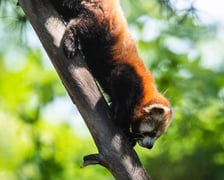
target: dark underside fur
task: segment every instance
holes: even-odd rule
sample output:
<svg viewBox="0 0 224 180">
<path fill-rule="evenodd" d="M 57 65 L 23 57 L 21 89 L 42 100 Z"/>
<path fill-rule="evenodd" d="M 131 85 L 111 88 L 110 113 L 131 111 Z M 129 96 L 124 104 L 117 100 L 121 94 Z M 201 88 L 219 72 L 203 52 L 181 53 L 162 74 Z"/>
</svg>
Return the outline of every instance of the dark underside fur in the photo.
<svg viewBox="0 0 224 180">
<path fill-rule="evenodd" d="M 108 29 L 108 23 L 107 21 L 99 23 L 96 16 L 90 11 L 80 4 L 81 0 L 51 0 L 53 4 L 59 13 L 67 23 L 67 29 L 64 36 L 64 46 L 65 54 L 69 57 L 74 56 L 76 50 L 77 44 L 74 43 L 80 42 L 81 48 L 84 55 L 87 63 L 93 75 L 97 80 L 100 84 L 104 90 L 110 97 L 112 104 L 112 110 L 114 114 L 114 119 L 116 120 L 116 124 L 123 128 L 126 132 L 129 131 L 130 125 L 135 107 L 141 97 L 142 91 L 141 80 L 138 76 L 133 67 L 128 64 L 116 64 L 112 62 L 113 56 L 111 48 L 116 42 L 116 37 L 112 37 L 112 36 Z"/>
</svg>

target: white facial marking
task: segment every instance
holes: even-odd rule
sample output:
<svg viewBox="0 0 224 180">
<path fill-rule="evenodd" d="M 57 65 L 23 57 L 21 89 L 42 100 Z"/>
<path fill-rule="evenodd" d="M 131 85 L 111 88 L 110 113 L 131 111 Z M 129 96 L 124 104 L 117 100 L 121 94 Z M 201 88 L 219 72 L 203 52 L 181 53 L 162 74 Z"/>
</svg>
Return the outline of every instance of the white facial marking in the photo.
<svg viewBox="0 0 224 180">
<path fill-rule="evenodd" d="M 142 123 L 140 126 L 139 131 L 142 132 L 151 132 L 154 128 L 155 127 L 151 124 L 147 123 Z"/>
</svg>

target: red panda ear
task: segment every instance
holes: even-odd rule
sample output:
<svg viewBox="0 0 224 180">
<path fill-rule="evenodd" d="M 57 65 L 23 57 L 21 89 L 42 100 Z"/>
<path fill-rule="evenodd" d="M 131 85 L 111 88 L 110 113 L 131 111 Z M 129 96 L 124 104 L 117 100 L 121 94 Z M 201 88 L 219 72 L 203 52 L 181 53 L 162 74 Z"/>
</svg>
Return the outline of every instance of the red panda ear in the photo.
<svg viewBox="0 0 224 180">
<path fill-rule="evenodd" d="M 164 114 L 162 113 L 170 111 L 170 108 L 161 104 L 151 104 L 143 108 L 144 112 L 148 113 L 154 111 L 158 113 Z"/>
<path fill-rule="evenodd" d="M 159 120 L 163 120 L 163 118 L 162 117 L 167 114 L 171 112 L 171 109 L 168 107 L 161 104 L 152 104 L 148 106 L 143 108 L 144 112 L 151 115 L 152 116 L 156 116 L 154 117 L 158 116 L 158 117 L 160 116 L 161 118 L 156 118 Z"/>
</svg>

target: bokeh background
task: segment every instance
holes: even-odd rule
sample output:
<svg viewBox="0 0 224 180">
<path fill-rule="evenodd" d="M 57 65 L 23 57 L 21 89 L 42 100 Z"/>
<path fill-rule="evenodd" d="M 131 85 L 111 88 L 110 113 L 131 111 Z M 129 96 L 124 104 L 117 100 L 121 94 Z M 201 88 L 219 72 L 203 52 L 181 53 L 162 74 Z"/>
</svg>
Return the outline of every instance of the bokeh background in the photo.
<svg viewBox="0 0 224 180">
<path fill-rule="evenodd" d="M 166 0 L 162 1 L 156 0 L 120 0 L 128 21 L 130 30 L 136 40 L 140 55 L 149 69 L 154 74 L 158 88 L 169 98 L 175 111 L 172 123 L 168 130 L 156 143 L 153 149 L 149 150 L 136 146 L 135 148 L 147 170 L 154 180 L 224 180 L 224 43 L 224 13 L 223 8 L 224 4 L 223 0 Z M 114 179 L 105 168 L 98 166 L 91 166 L 81 169 L 83 155 L 98 152 L 81 117 L 66 93 L 63 86 L 32 28 L 15 0 L 0 0 L 0 180 L 69 180 L 73 179 L 84 180 L 109 180 Z"/>
</svg>

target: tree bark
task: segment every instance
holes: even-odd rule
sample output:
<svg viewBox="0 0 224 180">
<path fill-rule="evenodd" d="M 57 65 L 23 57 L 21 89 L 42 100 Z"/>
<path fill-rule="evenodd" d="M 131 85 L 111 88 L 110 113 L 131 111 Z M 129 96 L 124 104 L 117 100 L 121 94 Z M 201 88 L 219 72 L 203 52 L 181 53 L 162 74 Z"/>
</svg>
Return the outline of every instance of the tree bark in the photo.
<svg viewBox="0 0 224 180">
<path fill-rule="evenodd" d="M 27 17 L 30 21 L 40 40 L 52 62 L 61 80 L 74 103 L 75 103 L 81 114 L 92 135 L 99 152 L 99 154 L 94 154 L 85 156 L 84 159 L 83 167 L 92 164 L 98 164 L 102 165 L 108 169 L 117 180 L 147 180 L 151 179 L 143 167 L 136 153 L 130 145 L 124 135 L 113 123 L 111 114 L 108 107 L 95 82 L 86 65 L 81 52 L 78 53 L 77 56 L 70 60 L 65 57 L 61 45 L 61 41 L 65 28 L 65 27 L 58 14 L 57 14 L 48 0 L 19 0 L 20 5 L 24 11 Z"/>
</svg>

